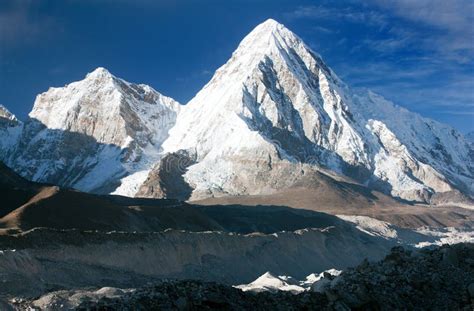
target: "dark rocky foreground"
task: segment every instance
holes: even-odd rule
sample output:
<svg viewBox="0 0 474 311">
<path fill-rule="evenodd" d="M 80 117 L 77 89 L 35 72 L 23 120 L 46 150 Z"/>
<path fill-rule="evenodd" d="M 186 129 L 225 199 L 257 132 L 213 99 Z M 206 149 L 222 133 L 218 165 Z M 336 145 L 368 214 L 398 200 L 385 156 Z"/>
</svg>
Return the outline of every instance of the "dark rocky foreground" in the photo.
<svg viewBox="0 0 474 311">
<path fill-rule="evenodd" d="M 16 302 L 15 307 L 22 309 L 30 307 L 34 310 L 61 310 L 65 309 L 84 310 L 209 310 L 213 309 L 228 310 L 355 310 L 474 310 L 474 244 L 458 244 L 449 246 L 443 246 L 435 249 L 412 252 L 396 246 L 384 260 L 374 263 L 364 262 L 355 268 L 348 269 L 336 278 L 319 288 L 321 292 L 310 291 L 295 295 L 285 292 L 272 293 L 268 292 L 258 293 L 243 292 L 230 286 L 196 281 L 165 281 L 139 288 L 125 290 L 109 288 L 104 288 L 98 291 L 83 290 L 54 292 L 33 301 Z"/>
</svg>

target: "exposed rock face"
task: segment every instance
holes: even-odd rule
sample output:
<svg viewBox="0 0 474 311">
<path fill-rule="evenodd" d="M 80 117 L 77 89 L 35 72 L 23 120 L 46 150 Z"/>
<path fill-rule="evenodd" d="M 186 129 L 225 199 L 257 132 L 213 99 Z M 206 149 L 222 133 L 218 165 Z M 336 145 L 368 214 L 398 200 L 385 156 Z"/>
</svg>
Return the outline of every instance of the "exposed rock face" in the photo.
<svg viewBox="0 0 474 311">
<path fill-rule="evenodd" d="M 240 44 L 230 60 L 217 71 L 211 80 L 183 109 L 163 146 L 164 153 L 182 150 L 195 155 L 197 163 L 189 167 L 184 178 L 194 190 L 191 199 L 212 196 L 270 193 L 272 189 L 285 188 L 300 180 L 304 174 L 313 174 L 320 167 L 354 178 L 360 182 L 407 200 L 428 201 L 432 193 L 451 191 L 454 187 L 473 195 L 474 153 L 461 135 L 449 127 L 421 117 L 395 105 L 372 93 L 357 94 L 351 90 L 328 68 L 317 54 L 312 51 L 293 33 L 273 20 L 268 20 L 254 29 Z M 287 172 L 293 172 L 284 184 L 276 178 L 285 178 Z"/>
<path fill-rule="evenodd" d="M 187 168 L 195 163 L 193 157 L 182 151 L 182 152 L 170 153 L 165 155 L 150 172 L 145 182 L 141 185 L 139 190 L 136 194 L 137 197 L 169 197 L 181 200 L 188 200 L 193 190 L 184 180 L 183 176 Z"/>
<path fill-rule="evenodd" d="M 169 128 L 173 126 L 179 109 L 179 104 L 173 100 L 160 94 L 148 86 L 129 83 L 115 77 L 103 68 L 98 68 L 84 79 L 61 88 L 52 88 L 37 97 L 35 104 L 24 127 L 20 141 L 15 151 L 6 158 L 6 163 L 26 178 L 37 181 L 46 182 L 93 192 L 113 192 L 133 196 L 133 183 L 141 183 L 147 175 L 142 173 L 142 179 L 129 177 L 137 172 L 148 170 L 157 159 L 161 144 L 166 139 Z M 121 181 L 125 176 L 130 178 Z"/>
</svg>

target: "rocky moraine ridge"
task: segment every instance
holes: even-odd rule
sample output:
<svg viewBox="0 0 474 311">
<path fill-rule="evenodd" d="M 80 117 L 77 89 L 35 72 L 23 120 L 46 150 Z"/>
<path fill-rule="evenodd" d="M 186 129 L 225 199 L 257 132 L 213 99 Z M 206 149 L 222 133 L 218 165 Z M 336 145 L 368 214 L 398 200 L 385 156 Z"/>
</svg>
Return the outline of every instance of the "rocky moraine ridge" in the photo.
<svg viewBox="0 0 474 311">
<path fill-rule="evenodd" d="M 474 248 L 472 244 L 457 244 L 413 253 L 400 247 L 395 248 L 381 261 L 373 263 L 364 262 L 355 268 L 348 269 L 336 278 L 330 277 L 324 286 L 314 286 L 314 289 L 295 295 L 288 292 L 262 292 L 258 293 L 244 292 L 229 286 L 196 281 L 165 281 L 139 288 L 129 289 L 107 288 L 84 290 L 56 291 L 33 300 L 16 302 L 16 306 L 33 310 L 62 310 L 66 308 L 73 310 L 103 309 L 108 310 L 144 310 L 152 308 L 163 310 L 211 310 L 215 309 L 236 310 L 396 310 L 472 310 L 474 306 Z"/>
</svg>

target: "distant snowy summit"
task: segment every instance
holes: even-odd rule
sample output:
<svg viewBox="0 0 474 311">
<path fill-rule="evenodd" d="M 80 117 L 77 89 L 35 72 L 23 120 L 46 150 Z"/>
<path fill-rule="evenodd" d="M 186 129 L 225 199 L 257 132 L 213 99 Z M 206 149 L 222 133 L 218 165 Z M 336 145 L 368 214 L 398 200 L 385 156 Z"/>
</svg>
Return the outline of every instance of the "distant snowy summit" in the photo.
<svg viewBox="0 0 474 311">
<path fill-rule="evenodd" d="M 147 85 L 129 83 L 114 76 L 104 68 L 98 68 L 86 76 L 84 80 L 59 88 L 51 88 L 46 92 L 37 96 L 33 109 L 24 125 L 16 145 L 2 152 L 5 162 L 23 176 L 29 179 L 71 187 L 86 191 L 108 193 L 120 188 L 120 180 L 138 171 L 149 169 L 158 159 L 162 142 L 167 138 L 169 129 L 174 125 L 180 106 L 176 101 L 159 93 Z M 123 194 L 131 195 L 135 194 L 124 189 Z"/>
<path fill-rule="evenodd" d="M 459 133 L 451 127 L 423 117 L 395 105 L 372 92 L 356 93 L 343 83 L 331 69 L 298 37 L 275 20 L 266 20 L 245 37 L 226 64 L 217 70 L 211 80 L 190 102 L 183 106 L 147 86 L 130 83 L 115 77 L 100 67 L 83 80 L 61 88 L 53 88 L 38 96 L 28 121 L 16 126 L 22 130 L 14 142 L 0 149 L 3 161 L 27 178 L 99 193 L 112 193 L 134 196 L 197 199 L 215 196 L 267 194 L 297 186 L 312 187 L 322 178 L 332 179 L 336 182 L 355 182 L 405 200 L 429 202 L 433 196 L 459 197 L 452 193 L 474 196 L 474 147 Z"/>
</svg>

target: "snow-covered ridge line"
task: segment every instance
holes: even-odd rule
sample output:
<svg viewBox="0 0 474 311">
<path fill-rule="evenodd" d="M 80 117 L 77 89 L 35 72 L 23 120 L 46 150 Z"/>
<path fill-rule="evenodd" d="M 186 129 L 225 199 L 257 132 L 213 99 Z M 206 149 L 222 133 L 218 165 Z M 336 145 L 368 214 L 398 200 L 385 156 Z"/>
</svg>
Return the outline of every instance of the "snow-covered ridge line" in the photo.
<svg viewBox="0 0 474 311">
<path fill-rule="evenodd" d="M 271 19 L 259 25 L 244 38 L 226 64 L 219 68 L 211 79 L 187 105 L 183 106 L 146 85 L 129 83 L 114 76 L 104 68 L 97 68 L 84 79 L 61 88 L 52 88 L 39 95 L 21 134 L 1 134 L 16 138 L 0 150 L 1 159 L 26 178 L 75 188 L 85 191 L 135 196 L 197 199 L 216 196 L 266 194 L 297 185 L 312 187 L 319 171 L 324 169 L 367 186 L 405 200 L 429 202 L 434 198 L 443 204 L 461 200 L 463 204 L 470 206 L 474 192 L 474 145 L 449 126 L 424 118 L 392 103 L 372 92 L 355 92 L 340 80 L 315 52 L 283 25 Z M 180 166 L 167 166 L 166 157 L 175 153 L 180 160 Z"/>
</svg>

